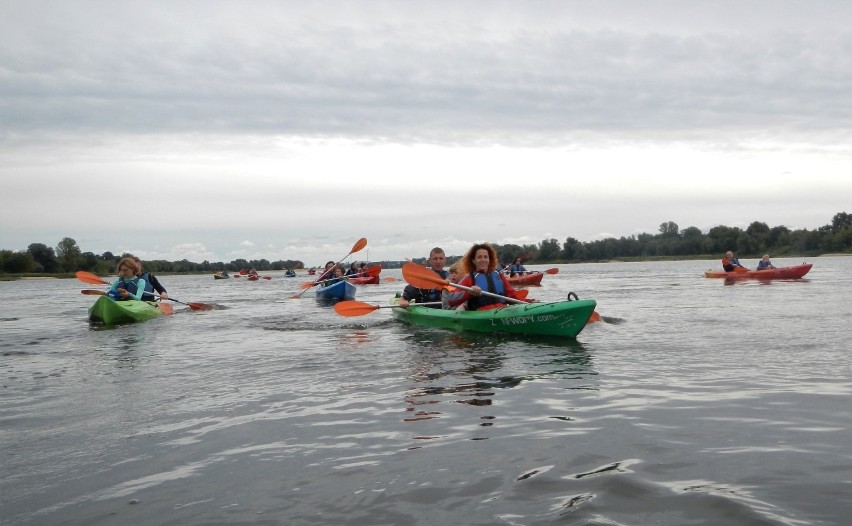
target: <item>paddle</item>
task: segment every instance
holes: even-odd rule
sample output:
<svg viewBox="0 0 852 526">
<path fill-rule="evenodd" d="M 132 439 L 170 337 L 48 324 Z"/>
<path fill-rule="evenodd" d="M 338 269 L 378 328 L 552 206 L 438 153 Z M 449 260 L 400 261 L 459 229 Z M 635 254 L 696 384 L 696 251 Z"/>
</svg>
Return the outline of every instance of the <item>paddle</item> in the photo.
<svg viewBox="0 0 852 526">
<path fill-rule="evenodd" d="M 472 288 L 447 281 L 436 274 L 431 270 L 415 263 L 406 263 L 402 268 L 403 278 L 410 284 L 418 288 L 425 288 L 423 289 L 435 288 L 435 285 L 446 285 L 468 291 L 472 291 Z M 481 294 L 499 299 L 507 303 L 519 304 L 527 302 L 489 292 L 482 290 Z"/>
<path fill-rule="evenodd" d="M 191 310 L 212 310 L 214 306 L 207 304 L 203 303 L 191 302 L 185 302 L 169 297 L 165 299 L 189 306 Z M 109 294 L 105 291 L 89 289 L 85 289 L 80 292 L 86 295 L 97 295 L 108 296 Z M 162 300 L 162 297 L 158 296 L 157 297 Z"/>
<path fill-rule="evenodd" d="M 357 252 L 363 249 L 367 244 L 367 238 L 361 238 L 353 245 L 349 253 L 340 259 L 336 264 L 337 265 L 348 257 L 352 254 Z M 299 299 L 310 287 L 303 289 L 299 294 L 291 296 L 291 299 Z M 311 286 L 312 287 L 320 282 L 314 282 Z"/>
<path fill-rule="evenodd" d="M 75 274 L 78 279 L 86 283 L 92 284 L 96 284 L 109 285 L 110 283 L 106 281 L 94 274 L 89 272 L 83 271 L 77 271 Z"/>
<path fill-rule="evenodd" d="M 507 274 L 515 273 L 516 274 L 528 274 L 543 273 L 553 275 L 557 274 L 559 271 L 559 269 L 554 267 L 543 271 L 536 271 L 538 270 L 531 271 L 527 270 L 523 271 L 518 271 L 504 270 L 503 272 Z"/>
<path fill-rule="evenodd" d="M 381 265 L 375 265 L 377 266 L 372 266 L 364 268 L 364 274 L 365 276 L 374 277 L 380 275 L 382 269 Z"/>
<path fill-rule="evenodd" d="M 350 300 L 348 301 L 342 301 L 335 304 L 334 309 L 337 313 L 343 316 L 350 317 L 361 316 L 382 308 L 402 308 L 397 305 L 374 305 L 358 301 Z M 415 303 L 411 306 L 425 306 L 442 305 L 442 302 L 428 302 L 424 303 Z"/>
</svg>

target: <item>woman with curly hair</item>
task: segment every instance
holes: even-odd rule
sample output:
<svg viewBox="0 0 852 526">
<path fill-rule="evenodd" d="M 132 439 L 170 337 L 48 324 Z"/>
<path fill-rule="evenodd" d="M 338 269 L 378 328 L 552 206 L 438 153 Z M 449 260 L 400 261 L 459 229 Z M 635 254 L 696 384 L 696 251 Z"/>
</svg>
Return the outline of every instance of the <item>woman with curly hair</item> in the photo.
<svg viewBox="0 0 852 526">
<path fill-rule="evenodd" d="M 487 310 L 507 306 L 498 298 L 480 294 L 484 291 L 511 298 L 520 300 L 515 290 L 504 275 L 496 270 L 498 263 L 496 251 L 487 243 L 474 244 L 462 259 L 462 270 L 465 275 L 458 284 L 470 288 L 470 292 L 466 290 L 459 297 L 451 300 L 448 305 L 455 307 L 467 301 L 467 310 Z"/>
</svg>

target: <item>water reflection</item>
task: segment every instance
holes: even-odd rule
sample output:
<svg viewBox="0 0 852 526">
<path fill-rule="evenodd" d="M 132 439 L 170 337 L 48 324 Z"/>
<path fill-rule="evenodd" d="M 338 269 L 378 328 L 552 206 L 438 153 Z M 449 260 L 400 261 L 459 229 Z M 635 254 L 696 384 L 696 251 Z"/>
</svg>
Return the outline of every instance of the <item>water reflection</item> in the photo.
<svg viewBox="0 0 852 526">
<path fill-rule="evenodd" d="M 493 427 L 497 416 L 489 409 L 501 392 L 518 387 L 525 382 L 548 380 L 559 380 L 558 389 L 573 390 L 597 389 L 596 377 L 591 356 L 584 346 L 575 340 L 556 338 L 547 340 L 537 337 L 513 338 L 467 333 L 449 333 L 438 331 L 425 330 L 413 332 L 409 339 L 414 352 L 411 357 L 409 378 L 412 384 L 405 394 L 406 415 L 403 422 L 422 423 L 450 416 L 464 416 L 445 404 L 461 404 L 478 408 L 473 414 L 477 428 Z M 430 440 L 442 438 L 447 435 L 417 435 L 415 440 Z M 469 440 L 486 440 L 488 437 L 474 436 Z M 444 428 L 453 429 L 458 425 L 449 422 Z M 507 401 L 502 406 L 511 406 L 513 401 Z"/>
</svg>

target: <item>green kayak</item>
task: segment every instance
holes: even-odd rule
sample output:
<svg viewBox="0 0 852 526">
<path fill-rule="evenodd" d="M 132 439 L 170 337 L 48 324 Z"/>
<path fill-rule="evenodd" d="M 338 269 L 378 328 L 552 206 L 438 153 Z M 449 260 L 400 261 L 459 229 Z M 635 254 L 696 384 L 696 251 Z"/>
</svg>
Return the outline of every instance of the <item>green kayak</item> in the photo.
<svg viewBox="0 0 852 526">
<path fill-rule="evenodd" d="M 88 310 L 90 322 L 98 322 L 108 325 L 147 320 L 163 315 L 168 309 L 161 309 L 157 303 L 132 300 L 126 300 L 116 301 L 106 296 L 100 296 L 92 306 Z"/>
<path fill-rule="evenodd" d="M 390 309 L 394 318 L 403 322 L 431 327 L 475 332 L 572 337 L 576 337 L 588 322 L 596 306 L 596 300 L 564 301 L 549 303 L 531 303 L 517 304 L 491 310 L 477 311 L 463 311 L 412 306 L 407 309 L 399 308 Z"/>
</svg>

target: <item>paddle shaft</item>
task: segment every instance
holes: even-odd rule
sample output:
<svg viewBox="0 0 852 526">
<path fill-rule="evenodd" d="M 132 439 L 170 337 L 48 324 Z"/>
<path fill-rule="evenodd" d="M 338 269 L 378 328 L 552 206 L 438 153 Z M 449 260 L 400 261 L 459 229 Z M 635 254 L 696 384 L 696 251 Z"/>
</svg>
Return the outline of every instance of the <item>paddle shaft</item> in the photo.
<svg viewBox="0 0 852 526">
<path fill-rule="evenodd" d="M 506 301 L 508 303 L 512 303 L 516 304 L 527 303 L 527 302 L 504 296 L 493 293 L 480 289 L 480 294 L 483 295 L 492 297 Z M 461 285 L 457 283 L 444 282 L 453 287 L 468 291 L 473 294 L 474 288 Z"/>
<path fill-rule="evenodd" d="M 422 303 L 409 303 L 409 307 L 432 306 L 443 305 L 443 302 L 426 302 Z M 374 307 L 378 309 L 383 308 L 404 308 L 398 305 L 383 305 Z"/>
</svg>

